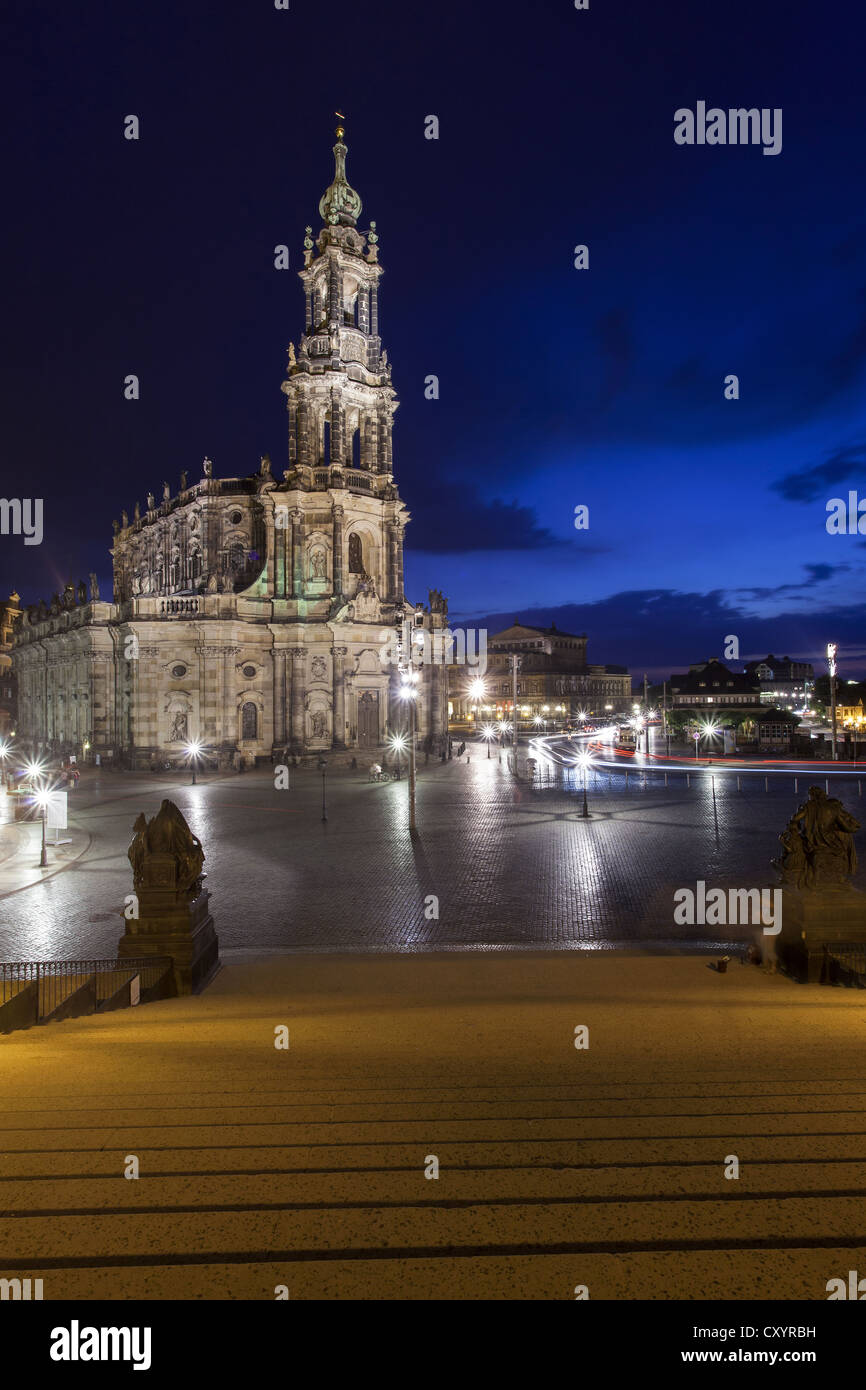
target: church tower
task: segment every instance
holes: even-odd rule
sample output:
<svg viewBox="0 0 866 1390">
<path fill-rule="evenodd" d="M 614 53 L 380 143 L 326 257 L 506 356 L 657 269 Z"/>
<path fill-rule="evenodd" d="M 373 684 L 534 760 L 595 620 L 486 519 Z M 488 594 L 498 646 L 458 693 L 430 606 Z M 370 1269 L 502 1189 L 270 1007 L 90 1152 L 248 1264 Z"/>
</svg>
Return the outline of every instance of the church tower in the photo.
<svg viewBox="0 0 866 1390">
<path fill-rule="evenodd" d="M 288 467 L 284 487 L 333 499 L 332 566 L 328 576 L 331 598 L 355 597 L 362 575 L 371 581 L 391 620 L 403 603 L 403 532 L 409 516 L 398 495 L 392 472 L 392 430 L 397 401 L 379 331 L 379 282 L 384 271 L 378 262 L 378 237 L 373 222 L 366 234 L 357 229 L 362 200 L 347 181 L 343 126 L 337 126 L 334 179 L 321 198 L 318 208 L 324 224 L 314 244 L 311 227 L 306 227 L 302 280 L 305 297 L 305 330 L 296 353 L 291 346 L 285 383 L 288 415 Z M 322 554 L 305 579 L 322 579 Z M 300 598 L 305 576 L 293 575 L 293 595 Z"/>
</svg>

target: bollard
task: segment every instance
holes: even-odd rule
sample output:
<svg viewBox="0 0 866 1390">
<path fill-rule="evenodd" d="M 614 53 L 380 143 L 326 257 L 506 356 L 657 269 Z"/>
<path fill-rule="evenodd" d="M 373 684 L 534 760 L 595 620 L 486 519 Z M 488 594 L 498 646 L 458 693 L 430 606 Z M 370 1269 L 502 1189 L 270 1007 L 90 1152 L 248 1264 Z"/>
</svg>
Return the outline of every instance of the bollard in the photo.
<svg viewBox="0 0 866 1390">
<path fill-rule="evenodd" d="M 687 787 L 690 787 L 690 775 L 687 771 Z"/>
<path fill-rule="evenodd" d="M 737 777 L 737 788 L 738 792 L 741 791 L 741 779 L 739 775 Z"/>
<path fill-rule="evenodd" d="M 765 792 L 768 792 L 768 777 L 765 777 Z"/>
<path fill-rule="evenodd" d="M 666 788 L 668 784 L 668 775 L 666 771 L 664 774 L 664 784 Z"/>
<path fill-rule="evenodd" d="M 862 796 L 861 786 L 861 782 L 859 779 L 858 781 L 858 797 Z"/>
<path fill-rule="evenodd" d="M 825 778 L 825 790 L 827 795 L 829 795 L 829 778 Z"/>
<path fill-rule="evenodd" d="M 629 774 L 627 769 L 625 775 L 625 786 L 627 790 L 629 786 Z"/>
<path fill-rule="evenodd" d="M 798 794 L 798 778 L 794 778 L 794 787 L 795 795 Z"/>
</svg>

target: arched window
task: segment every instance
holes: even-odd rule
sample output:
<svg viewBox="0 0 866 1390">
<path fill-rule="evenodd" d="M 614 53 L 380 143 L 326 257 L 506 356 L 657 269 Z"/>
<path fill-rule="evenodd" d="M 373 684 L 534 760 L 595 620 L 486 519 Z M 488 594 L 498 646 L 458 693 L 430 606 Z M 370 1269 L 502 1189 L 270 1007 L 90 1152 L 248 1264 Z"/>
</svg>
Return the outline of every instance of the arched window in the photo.
<svg viewBox="0 0 866 1390">
<path fill-rule="evenodd" d="M 191 578 L 194 583 L 201 578 L 202 570 L 202 557 L 200 552 L 197 550 L 192 552 L 191 563 Z"/>
<path fill-rule="evenodd" d="M 237 572 L 242 570 L 244 566 L 244 553 L 243 546 L 239 543 L 234 543 L 229 547 L 228 558 L 228 566 L 230 570 Z"/>
<path fill-rule="evenodd" d="M 241 718 L 242 728 L 241 732 L 242 740 L 255 740 L 257 737 L 257 708 L 254 702 L 248 701 L 243 704 L 241 714 Z"/>
<path fill-rule="evenodd" d="M 360 574 L 364 572 L 362 545 L 360 535 L 354 532 L 349 535 L 348 553 L 349 559 L 349 572 L 353 574 Z"/>
</svg>

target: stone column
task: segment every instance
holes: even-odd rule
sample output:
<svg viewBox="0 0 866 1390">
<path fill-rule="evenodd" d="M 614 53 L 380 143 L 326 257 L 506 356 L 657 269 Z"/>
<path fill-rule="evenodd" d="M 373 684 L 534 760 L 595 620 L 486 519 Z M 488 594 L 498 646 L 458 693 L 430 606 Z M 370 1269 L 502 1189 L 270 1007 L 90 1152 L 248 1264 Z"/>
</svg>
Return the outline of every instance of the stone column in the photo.
<svg viewBox="0 0 866 1390">
<path fill-rule="evenodd" d="M 331 394 L 330 453 L 329 463 L 340 465 L 344 464 L 344 426 L 342 402 L 342 394 L 338 388 L 332 388 Z"/>
<path fill-rule="evenodd" d="M 399 598 L 397 587 L 396 572 L 396 557 L 397 537 L 399 529 L 394 521 L 388 523 L 387 532 L 386 583 L 386 591 L 389 602 L 397 602 Z"/>
<path fill-rule="evenodd" d="M 298 405 L 297 429 L 298 439 L 298 460 L 301 466 L 313 466 L 311 431 L 311 409 L 308 401 L 302 399 Z"/>
<path fill-rule="evenodd" d="M 292 660 L 291 721 L 291 735 L 292 747 L 296 753 L 302 753 L 305 742 L 304 717 L 304 664 L 307 651 L 305 646 L 289 648 Z"/>
<path fill-rule="evenodd" d="M 397 524 L 395 530 L 396 549 L 395 556 L 395 597 L 398 602 L 402 601 L 404 593 L 403 550 L 403 529 Z"/>
<path fill-rule="evenodd" d="M 372 472 L 380 472 L 378 444 L 378 420 L 375 412 L 369 411 L 366 418 L 367 429 L 366 434 L 366 464 Z"/>
<path fill-rule="evenodd" d="M 369 331 L 369 289 L 364 286 L 360 286 L 358 292 L 358 326 L 361 332 L 366 335 Z"/>
<path fill-rule="evenodd" d="M 373 337 L 378 337 L 378 287 L 375 283 L 371 288 L 370 323 L 370 332 Z"/>
<path fill-rule="evenodd" d="M 379 454 L 380 466 L 379 471 L 385 474 L 391 474 L 393 470 L 392 451 L 392 416 L 390 411 L 384 409 L 381 413 L 379 436 Z"/>
<path fill-rule="evenodd" d="M 333 699 L 334 719 L 333 742 L 335 748 L 345 748 L 347 740 L 344 661 L 349 649 L 345 646 L 335 646 L 333 650 Z"/>
<path fill-rule="evenodd" d="M 342 278 L 337 257 L 333 255 L 330 260 L 328 288 L 329 298 L 329 319 L 332 324 L 343 325 L 343 309 Z"/>
<path fill-rule="evenodd" d="M 298 457 L 297 440 L 298 417 L 297 400 L 293 397 L 289 397 L 287 401 L 288 425 L 288 457 L 290 466 L 294 466 L 297 462 Z"/>
<path fill-rule="evenodd" d="M 273 655 L 274 686 L 273 693 L 274 723 L 274 744 L 281 749 L 287 743 L 286 696 L 287 672 L 287 654 L 285 648 L 275 648 Z"/>
<path fill-rule="evenodd" d="M 274 507 L 272 499 L 265 494 L 266 499 L 264 512 L 266 568 L 267 573 L 266 592 L 269 596 L 275 596 L 277 592 L 277 547 L 278 535 L 275 524 Z"/>
<path fill-rule="evenodd" d="M 292 599 L 302 599 L 304 591 L 303 568 L 303 548 L 304 538 L 303 515 L 299 508 L 291 512 L 292 532 Z"/>
<path fill-rule="evenodd" d="M 333 519 L 333 591 L 335 595 L 341 595 L 343 591 L 343 529 L 344 507 L 335 504 L 332 511 Z"/>
<path fill-rule="evenodd" d="M 312 291 L 309 282 L 306 287 L 305 294 L 306 307 L 305 318 L 306 332 L 309 334 L 312 328 Z"/>
</svg>

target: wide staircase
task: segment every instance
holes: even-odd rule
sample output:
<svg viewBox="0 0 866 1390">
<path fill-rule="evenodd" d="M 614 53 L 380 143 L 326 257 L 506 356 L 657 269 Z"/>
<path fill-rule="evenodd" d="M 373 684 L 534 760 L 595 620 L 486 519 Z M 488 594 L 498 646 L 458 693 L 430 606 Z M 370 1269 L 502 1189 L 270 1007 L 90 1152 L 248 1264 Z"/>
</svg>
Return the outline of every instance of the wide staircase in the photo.
<svg viewBox="0 0 866 1390">
<path fill-rule="evenodd" d="M 866 1269 L 866 1069 L 862 1062 L 863 994 L 855 990 L 801 987 L 742 965 L 718 978 L 701 958 L 583 958 L 561 956 L 293 957 L 226 968 L 205 995 L 0 1039 L 0 1276 L 42 1277 L 45 1299 L 79 1298 L 361 1299 L 573 1299 L 585 1287 L 591 1299 L 825 1299 L 827 1280 Z M 589 1027 L 589 1050 L 574 1049 L 574 1027 Z M 289 1027 L 289 1049 L 274 1047 L 276 1029 Z"/>
</svg>

